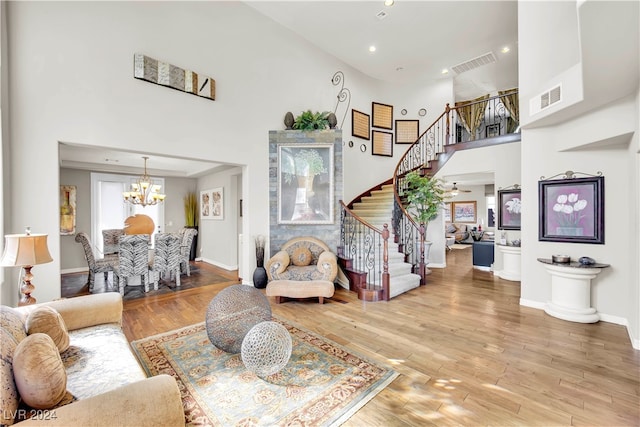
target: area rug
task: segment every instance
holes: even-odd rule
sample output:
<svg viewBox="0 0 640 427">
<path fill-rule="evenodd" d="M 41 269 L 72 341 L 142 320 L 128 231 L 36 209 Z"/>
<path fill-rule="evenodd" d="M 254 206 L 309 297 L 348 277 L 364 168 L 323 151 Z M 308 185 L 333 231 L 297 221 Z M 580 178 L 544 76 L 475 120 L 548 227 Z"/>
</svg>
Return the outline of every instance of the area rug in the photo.
<svg viewBox="0 0 640 427">
<path fill-rule="evenodd" d="M 209 342 L 204 322 L 132 342 L 133 349 L 148 375 L 168 374 L 176 378 L 181 392 L 187 426 L 281 426 L 288 425 L 339 426 L 396 378 L 398 374 L 391 369 L 362 356 L 285 319 L 274 317 L 275 321 L 285 326 L 291 335 L 293 343 L 292 355 L 286 367 L 278 373 L 262 378 L 244 368 L 240 354 L 230 354 L 218 349 Z"/>
</svg>

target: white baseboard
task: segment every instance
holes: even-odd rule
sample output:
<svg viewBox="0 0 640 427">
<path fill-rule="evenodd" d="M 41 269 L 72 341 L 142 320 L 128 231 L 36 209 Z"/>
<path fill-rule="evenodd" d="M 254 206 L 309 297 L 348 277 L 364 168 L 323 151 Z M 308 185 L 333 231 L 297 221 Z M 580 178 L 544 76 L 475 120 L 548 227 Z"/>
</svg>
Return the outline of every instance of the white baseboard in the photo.
<svg viewBox="0 0 640 427">
<path fill-rule="evenodd" d="M 626 327 L 633 348 L 640 351 L 640 339 L 637 339 L 631 336 L 631 331 L 629 327 L 628 319 L 598 312 L 601 321 L 609 323 L 617 324 Z M 520 301 L 520 305 L 528 307 L 537 309 L 544 310 L 546 303 L 541 303 L 541 302 L 523 299 L 521 297 Z"/>
<path fill-rule="evenodd" d="M 61 270 L 61 274 L 79 273 L 82 272 L 89 272 L 88 267 L 83 267 L 79 268 L 74 268 Z"/>
<path fill-rule="evenodd" d="M 204 262 L 215 266 L 229 271 L 238 270 L 238 265 L 232 266 L 217 262 L 216 261 L 204 258 L 196 258 L 195 261 L 202 262 Z"/>
<path fill-rule="evenodd" d="M 446 268 L 446 263 L 428 263 L 427 266 L 427 268 Z"/>
<path fill-rule="evenodd" d="M 544 310 L 546 303 L 544 303 L 536 301 L 523 299 L 521 297 L 520 301 L 520 305 L 528 307 L 537 309 Z"/>
</svg>

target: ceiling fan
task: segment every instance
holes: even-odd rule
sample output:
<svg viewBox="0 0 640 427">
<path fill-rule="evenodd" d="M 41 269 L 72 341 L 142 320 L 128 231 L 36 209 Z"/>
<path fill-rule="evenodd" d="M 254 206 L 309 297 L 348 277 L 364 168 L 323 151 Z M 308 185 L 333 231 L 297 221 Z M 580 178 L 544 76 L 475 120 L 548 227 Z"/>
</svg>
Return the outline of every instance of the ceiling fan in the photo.
<svg viewBox="0 0 640 427">
<path fill-rule="evenodd" d="M 471 190 L 467 190 L 459 189 L 458 188 L 455 181 L 453 184 L 453 187 L 449 190 L 445 192 L 447 196 L 451 197 L 455 197 L 456 196 L 460 193 L 467 193 L 471 192 Z"/>
</svg>

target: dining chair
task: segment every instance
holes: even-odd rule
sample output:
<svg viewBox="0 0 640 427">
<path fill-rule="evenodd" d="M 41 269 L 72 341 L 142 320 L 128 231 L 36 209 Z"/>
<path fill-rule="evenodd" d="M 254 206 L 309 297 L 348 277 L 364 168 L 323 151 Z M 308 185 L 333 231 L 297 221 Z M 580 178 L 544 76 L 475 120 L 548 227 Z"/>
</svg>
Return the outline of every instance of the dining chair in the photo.
<svg viewBox="0 0 640 427">
<path fill-rule="evenodd" d="M 144 293 L 149 291 L 149 235 L 124 235 L 119 238 L 119 251 L 118 255 L 119 263 L 114 269 L 114 283 L 122 296 L 124 296 L 124 290 L 125 286 L 129 285 L 129 279 L 133 277 L 140 276 L 141 283 L 144 287 Z"/>
<path fill-rule="evenodd" d="M 106 255 L 117 254 L 119 250 L 119 237 L 124 235 L 124 229 L 102 229 L 103 245 L 103 254 Z"/>
<path fill-rule="evenodd" d="M 118 257 L 114 255 L 105 256 L 104 258 L 96 258 L 93 251 L 93 247 L 88 236 L 85 232 L 78 232 L 75 237 L 75 241 L 82 244 L 89 270 L 88 283 L 89 292 L 92 294 L 95 282 L 95 274 L 100 273 L 104 273 L 105 287 L 108 279 L 108 273 L 113 272 L 118 263 Z"/>
<path fill-rule="evenodd" d="M 171 233 L 159 233 L 155 235 L 155 246 L 153 259 L 150 265 L 150 279 L 154 285 L 154 290 L 158 290 L 158 282 L 163 274 L 168 274 L 170 281 L 174 274 L 175 278 L 176 287 L 180 287 L 180 248 L 181 240 L 179 235 Z"/>
<path fill-rule="evenodd" d="M 190 276 L 190 265 L 189 261 L 192 242 L 194 238 L 198 233 L 197 229 L 189 228 L 183 228 L 178 232 L 182 237 L 181 241 L 180 254 L 180 271 L 187 274 L 187 276 Z"/>
</svg>

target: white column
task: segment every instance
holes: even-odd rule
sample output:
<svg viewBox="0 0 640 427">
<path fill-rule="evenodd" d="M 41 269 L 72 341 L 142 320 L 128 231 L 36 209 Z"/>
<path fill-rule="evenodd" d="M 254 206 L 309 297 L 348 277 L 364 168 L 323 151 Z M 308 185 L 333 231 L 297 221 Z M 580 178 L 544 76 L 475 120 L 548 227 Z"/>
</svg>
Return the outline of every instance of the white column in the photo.
<svg viewBox="0 0 640 427">
<path fill-rule="evenodd" d="M 590 304 L 591 292 L 591 279 L 595 278 L 600 272 L 602 268 L 586 268 L 554 265 L 550 264 L 543 265 L 551 275 L 551 283 L 552 291 L 551 300 L 545 306 L 545 312 L 552 316 L 565 320 L 582 323 L 594 323 L 599 321 L 599 316 L 595 308 L 592 308 Z"/>
<path fill-rule="evenodd" d="M 495 274 L 500 278 L 511 281 L 521 281 L 521 247 L 517 246 L 497 245 L 498 248 L 503 256 L 503 267 L 501 271 L 496 271 Z"/>
</svg>

